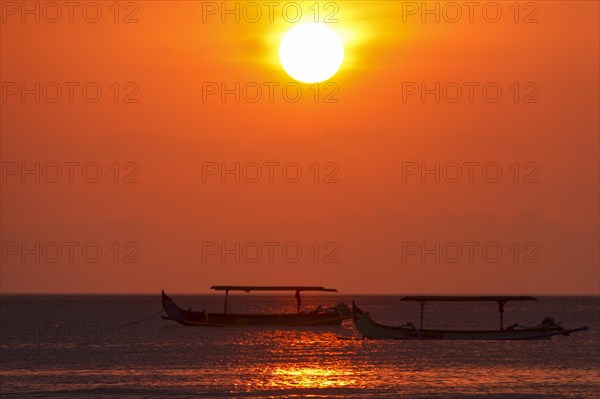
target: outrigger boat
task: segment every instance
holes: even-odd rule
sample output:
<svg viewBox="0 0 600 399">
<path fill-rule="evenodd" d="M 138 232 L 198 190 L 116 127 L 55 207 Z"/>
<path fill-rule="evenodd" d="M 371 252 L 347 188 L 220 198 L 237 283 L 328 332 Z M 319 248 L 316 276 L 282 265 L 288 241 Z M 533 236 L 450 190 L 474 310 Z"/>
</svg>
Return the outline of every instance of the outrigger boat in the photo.
<svg viewBox="0 0 600 399">
<path fill-rule="evenodd" d="M 163 319 L 172 320 L 187 326 L 280 326 L 284 327 L 297 326 L 339 326 L 343 321 L 351 318 L 351 312 L 348 306 L 342 303 L 332 307 L 324 308 L 320 306 L 309 312 L 301 312 L 301 300 L 300 293 L 305 291 L 328 292 L 337 292 L 337 289 L 309 286 L 212 286 L 211 289 L 218 291 L 225 291 L 225 301 L 223 313 L 210 313 L 205 310 L 199 311 L 190 308 L 186 310 L 177 306 L 173 300 L 162 291 L 162 305 L 167 316 L 162 316 Z M 297 313 L 257 314 L 244 314 L 228 313 L 227 303 L 229 291 L 242 291 L 246 292 L 257 291 L 295 291 L 295 297 L 297 301 Z"/>
<path fill-rule="evenodd" d="M 517 324 L 504 328 L 504 305 L 510 301 L 532 301 L 537 299 L 529 296 L 406 296 L 400 301 L 415 301 L 419 303 L 421 308 L 419 329 L 411 322 L 398 326 L 388 326 L 380 324 L 374 321 L 367 312 L 363 312 L 353 301 L 353 321 L 358 331 L 367 339 L 427 340 L 534 340 L 549 339 L 555 335 L 563 335 L 567 336 L 571 333 L 587 330 L 588 326 L 571 329 L 566 329 L 555 322 L 553 318 L 549 317 L 544 318 L 541 324 L 534 327 L 524 327 Z M 423 322 L 423 312 L 425 304 L 430 301 L 494 301 L 498 303 L 500 318 L 500 330 L 445 330 L 425 329 Z"/>
</svg>

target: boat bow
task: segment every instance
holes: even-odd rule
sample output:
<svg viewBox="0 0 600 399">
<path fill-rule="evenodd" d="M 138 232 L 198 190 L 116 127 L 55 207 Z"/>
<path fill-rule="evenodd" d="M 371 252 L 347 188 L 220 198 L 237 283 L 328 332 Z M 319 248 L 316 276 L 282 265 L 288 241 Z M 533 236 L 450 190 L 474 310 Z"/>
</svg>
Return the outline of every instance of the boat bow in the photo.
<svg viewBox="0 0 600 399">
<path fill-rule="evenodd" d="M 162 290 L 162 304 L 163 308 L 169 319 L 182 323 L 186 320 L 187 312 L 177 306 L 173 300 L 169 296 L 165 294 L 164 290 Z"/>
</svg>

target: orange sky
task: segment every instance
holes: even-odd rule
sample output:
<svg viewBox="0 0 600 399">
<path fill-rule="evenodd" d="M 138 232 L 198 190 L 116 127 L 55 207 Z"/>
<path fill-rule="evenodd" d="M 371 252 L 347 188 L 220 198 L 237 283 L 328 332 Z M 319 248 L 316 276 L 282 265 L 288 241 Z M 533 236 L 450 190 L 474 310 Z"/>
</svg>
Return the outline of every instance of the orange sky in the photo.
<svg viewBox="0 0 600 399">
<path fill-rule="evenodd" d="M 345 293 L 464 293 L 599 294 L 599 4 L 591 1 L 520 2 L 518 16 L 511 2 L 479 2 L 469 22 L 469 9 L 460 1 L 462 18 L 452 24 L 449 2 L 439 2 L 440 21 L 418 9 L 421 2 L 380 1 L 320 2 L 320 19 L 334 10 L 338 22 L 329 22 L 345 43 L 346 59 L 330 86 L 320 86 L 320 101 L 314 102 L 314 86 L 293 83 L 277 63 L 277 45 L 285 31 L 295 25 L 285 19 L 281 10 L 294 2 L 277 2 L 272 23 L 266 13 L 258 23 L 207 12 L 222 2 L 178 1 L 121 2 L 116 24 L 112 2 L 82 2 L 91 18 L 98 4 L 102 13 L 98 23 L 88 22 L 78 7 L 70 23 L 67 8 L 54 24 L 55 11 L 39 3 L 40 16 L 23 13 L 21 2 L 2 1 L 1 50 L 1 254 L 1 292 L 174 292 L 205 293 L 212 284 L 310 284 L 332 286 Z M 248 101 L 249 95 L 203 96 L 203 88 L 235 85 L 266 88 L 256 103 Z M 246 173 L 237 184 L 233 175 L 202 175 L 215 165 L 233 168 L 237 162 Z M 103 90 L 96 104 L 85 100 L 81 88 L 91 81 Z M 440 83 L 440 102 L 434 95 L 407 95 L 407 88 L 434 87 Z M 282 86 L 301 87 L 303 96 L 296 104 L 285 100 Z M 503 96 L 497 102 L 485 101 L 482 86 L 501 87 Z M 431 168 L 440 165 L 439 183 L 434 175 L 409 174 L 415 166 Z M 255 184 L 244 179 L 256 170 L 251 162 L 261 164 L 262 178 Z M 310 1 L 293 3 L 303 10 L 304 21 L 313 18 Z M 22 171 L 40 163 L 40 181 Z M 21 88 L 33 89 L 40 83 L 40 102 Z M 456 85 L 464 89 L 461 100 L 451 102 Z M 303 174 L 297 183 L 286 182 L 299 167 Z M 497 23 L 489 22 L 497 5 L 502 13 Z M 238 242 L 240 263 L 220 245 L 234 251 Z M 52 104 L 56 86 L 62 87 L 62 98 Z M 334 87 L 336 103 L 323 102 Z M 65 163 L 76 162 L 72 181 Z M 451 183 L 458 163 L 463 178 Z M 96 184 L 91 181 L 98 166 L 103 175 Z M 51 183 L 58 163 L 63 177 Z M 303 251 L 297 263 L 291 260 L 297 247 Z M 475 86 L 473 102 L 468 99 L 468 84 Z M 252 263 L 257 245 L 263 252 L 256 263 Z M 274 168 L 273 182 L 269 182 L 268 165 Z M 66 82 L 73 82 L 73 102 Z M 132 173 L 137 182 L 122 183 Z M 472 182 L 466 165 L 474 165 Z M 498 182 L 492 183 L 498 170 L 503 174 Z M 97 247 L 103 255 L 93 263 Z M 270 102 L 267 85 L 275 88 Z M 138 22 L 122 22 L 129 15 Z"/>
</svg>

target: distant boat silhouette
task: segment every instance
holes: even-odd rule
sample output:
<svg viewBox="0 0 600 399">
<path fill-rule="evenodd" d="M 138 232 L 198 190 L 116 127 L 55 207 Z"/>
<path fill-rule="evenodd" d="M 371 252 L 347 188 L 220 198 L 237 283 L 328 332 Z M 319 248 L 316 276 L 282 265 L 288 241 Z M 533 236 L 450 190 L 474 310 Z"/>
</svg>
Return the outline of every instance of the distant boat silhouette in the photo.
<svg viewBox="0 0 600 399">
<path fill-rule="evenodd" d="M 364 312 L 352 301 L 353 319 L 356 328 L 365 338 L 372 339 L 423 340 L 532 340 L 549 339 L 555 335 L 564 335 L 589 329 L 586 326 L 573 329 L 565 329 L 549 317 L 545 318 L 540 325 L 533 327 L 524 327 L 515 325 L 504 328 L 503 323 L 504 304 L 509 301 L 523 301 L 536 300 L 535 298 L 526 296 L 408 296 L 401 299 L 403 301 L 414 301 L 419 302 L 421 309 L 421 318 L 420 329 L 411 322 L 397 327 L 380 324 L 374 321 L 367 312 Z M 500 317 L 500 330 L 436 330 L 423 328 L 423 308 L 427 301 L 498 301 Z"/>
<path fill-rule="evenodd" d="M 284 327 L 297 326 L 339 326 L 343 321 L 351 318 L 351 312 L 348 306 L 342 303 L 332 307 L 323 308 L 320 306 L 310 312 L 300 312 L 301 303 L 300 292 L 306 291 L 329 292 L 337 292 L 337 290 L 328 288 L 307 286 L 213 286 L 212 289 L 226 293 L 223 313 L 210 313 L 206 311 L 185 310 L 177 306 L 173 300 L 162 291 L 162 304 L 167 316 L 162 316 L 163 319 L 172 320 L 187 326 L 280 326 Z M 259 314 L 233 314 L 227 313 L 227 301 L 229 291 L 242 291 L 246 292 L 257 291 L 296 291 L 295 296 L 297 300 L 297 313 Z"/>
</svg>

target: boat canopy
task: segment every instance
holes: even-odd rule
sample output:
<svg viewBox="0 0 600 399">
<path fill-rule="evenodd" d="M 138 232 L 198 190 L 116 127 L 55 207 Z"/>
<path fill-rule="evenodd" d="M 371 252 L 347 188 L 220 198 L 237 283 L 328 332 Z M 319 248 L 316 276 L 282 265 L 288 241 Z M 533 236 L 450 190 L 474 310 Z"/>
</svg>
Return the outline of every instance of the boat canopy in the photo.
<svg viewBox="0 0 600 399">
<path fill-rule="evenodd" d="M 212 286 L 211 289 L 219 291 L 243 291 L 247 292 L 254 291 L 314 291 L 337 292 L 336 289 L 320 287 L 316 286 Z"/>
<path fill-rule="evenodd" d="M 500 316 L 500 330 L 503 330 L 504 318 L 503 320 L 504 306 L 507 301 L 525 301 L 538 300 L 530 296 L 405 296 L 399 300 L 402 301 L 415 301 L 419 303 L 420 307 L 420 328 L 423 329 L 424 309 L 425 303 L 429 301 L 453 301 L 457 302 L 462 301 L 490 301 L 497 302 Z"/>
<path fill-rule="evenodd" d="M 536 298 L 529 296 L 406 296 L 400 299 L 402 301 L 468 301 L 490 301 L 499 302 L 518 301 L 522 301 L 537 300 Z"/>
<path fill-rule="evenodd" d="M 338 292 L 336 289 L 313 286 L 212 286 L 211 289 L 219 291 L 225 291 L 225 297 L 224 314 L 227 313 L 227 304 L 229 291 L 243 291 L 247 292 L 254 291 L 295 291 L 295 296 L 297 300 L 297 312 L 300 313 L 301 303 L 300 291 Z"/>
</svg>

